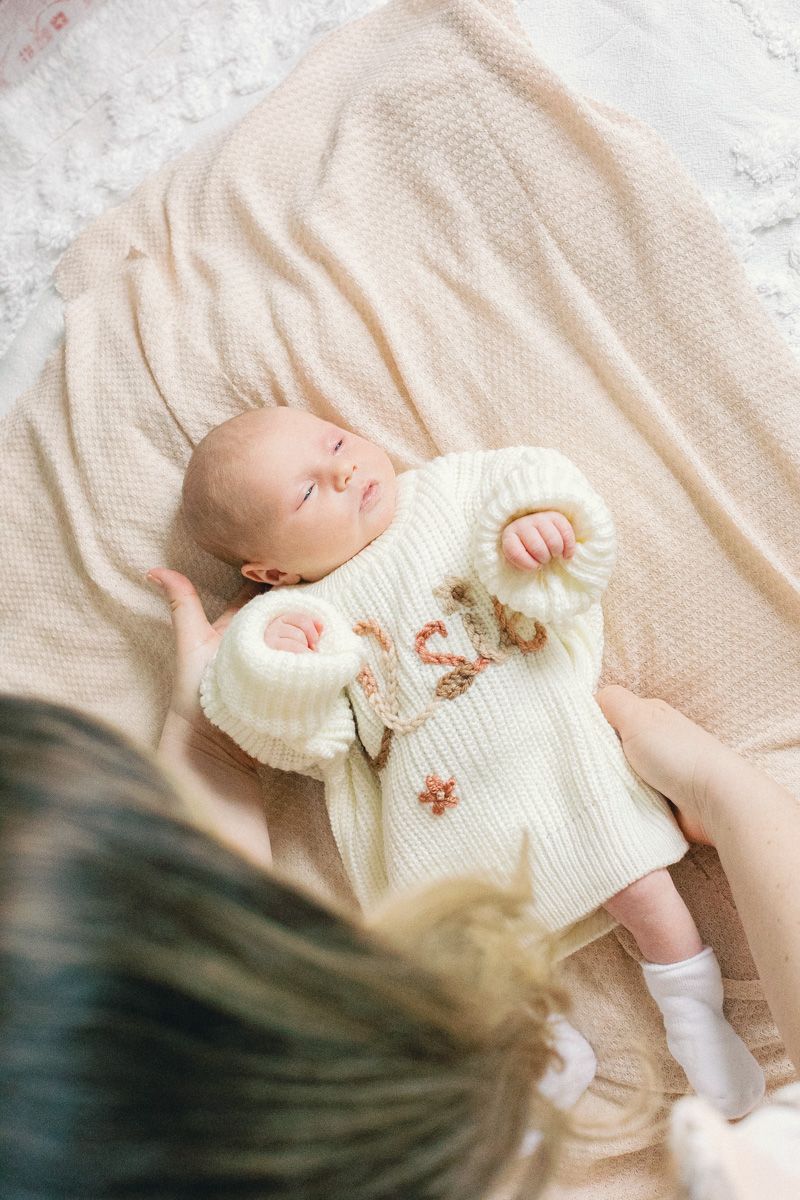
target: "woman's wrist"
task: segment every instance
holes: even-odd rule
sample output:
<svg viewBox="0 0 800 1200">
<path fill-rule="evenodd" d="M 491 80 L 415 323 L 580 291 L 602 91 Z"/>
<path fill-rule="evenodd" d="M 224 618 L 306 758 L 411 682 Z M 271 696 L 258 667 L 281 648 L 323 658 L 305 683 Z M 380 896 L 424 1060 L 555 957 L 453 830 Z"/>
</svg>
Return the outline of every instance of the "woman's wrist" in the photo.
<svg viewBox="0 0 800 1200">
<path fill-rule="evenodd" d="M 767 780 L 760 770 L 731 748 L 718 743 L 718 748 L 707 770 L 703 788 L 697 788 L 696 799 L 698 814 L 712 844 L 716 845 L 722 831 L 729 826 L 750 796 L 772 786 L 777 787 L 771 780 Z"/>
<path fill-rule="evenodd" d="M 212 761 L 224 768 L 257 778 L 257 763 L 228 737 L 218 730 L 204 717 L 197 721 L 190 720 L 171 708 L 167 714 L 159 743 L 157 754 L 162 763 L 174 771 L 183 767 L 202 771 L 207 764 Z"/>
<path fill-rule="evenodd" d="M 257 763 L 211 724 L 188 721 L 171 709 L 166 719 L 157 754 L 162 765 L 173 777 L 184 799 L 188 819 L 257 865 L 266 868 L 271 864 L 271 851 Z"/>
<path fill-rule="evenodd" d="M 747 761 L 729 747 L 715 740 L 711 745 L 710 734 L 708 752 L 698 760 L 692 782 L 692 801 L 697 817 L 711 844 L 715 844 L 720 824 L 724 819 L 731 797 L 731 783 L 741 778 L 749 767 Z"/>
</svg>

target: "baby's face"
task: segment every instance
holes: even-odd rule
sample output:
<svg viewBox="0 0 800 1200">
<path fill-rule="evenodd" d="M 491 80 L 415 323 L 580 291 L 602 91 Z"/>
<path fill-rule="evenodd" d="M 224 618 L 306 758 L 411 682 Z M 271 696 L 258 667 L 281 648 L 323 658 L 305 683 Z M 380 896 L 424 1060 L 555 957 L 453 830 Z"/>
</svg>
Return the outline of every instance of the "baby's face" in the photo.
<svg viewBox="0 0 800 1200">
<path fill-rule="evenodd" d="M 395 513 L 396 475 L 388 456 L 379 447 L 330 423 L 298 410 L 280 408 L 271 410 L 249 439 L 242 483 L 265 514 L 265 539 L 255 559 L 241 568 L 248 577 L 277 585 L 319 580 L 355 555 L 387 529 Z M 259 546 L 257 530 L 254 545 Z"/>
</svg>

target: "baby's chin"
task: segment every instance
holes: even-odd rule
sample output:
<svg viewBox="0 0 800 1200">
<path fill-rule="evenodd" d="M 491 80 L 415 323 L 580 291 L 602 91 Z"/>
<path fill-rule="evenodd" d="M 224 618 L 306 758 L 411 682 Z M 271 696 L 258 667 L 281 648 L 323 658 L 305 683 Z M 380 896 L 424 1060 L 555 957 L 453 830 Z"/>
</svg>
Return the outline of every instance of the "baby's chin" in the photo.
<svg viewBox="0 0 800 1200">
<path fill-rule="evenodd" d="M 391 512 L 387 519 L 376 522 L 372 530 L 365 532 L 364 536 L 346 551 L 339 555 L 331 565 L 307 567 L 300 573 L 303 582 L 317 582 L 354 559 L 388 529 L 394 515 L 394 506 L 392 506 Z"/>
</svg>

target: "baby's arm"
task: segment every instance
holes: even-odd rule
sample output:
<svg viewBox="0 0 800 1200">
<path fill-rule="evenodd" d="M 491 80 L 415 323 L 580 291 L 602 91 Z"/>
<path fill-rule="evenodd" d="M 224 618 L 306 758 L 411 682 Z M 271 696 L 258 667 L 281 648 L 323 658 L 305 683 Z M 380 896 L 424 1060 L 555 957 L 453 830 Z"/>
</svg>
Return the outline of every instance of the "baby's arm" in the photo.
<svg viewBox="0 0 800 1200">
<path fill-rule="evenodd" d="M 316 775 L 324 774 L 326 764 L 346 753 L 355 738 L 355 724 L 344 690 L 355 678 L 364 662 L 364 644 L 333 606 L 295 589 L 276 589 L 251 601 L 231 622 L 204 677 L 201 690 L 202 705 L 208 718 L 255 758 L 278 768 Z"/>
<path fill-rule="evenodd" d="M 477 518 L 474 539 L 474 556 L 478 573 L 487 590 L 508 608 L 562 631 L 571 627 L 576 618 L 599 603 L 615 559 L 615 531 L 608 508 L 574 464 L 554 450 L 526 447 L 490 452 L 486 457 L 485 499 Z"/>
</svg>

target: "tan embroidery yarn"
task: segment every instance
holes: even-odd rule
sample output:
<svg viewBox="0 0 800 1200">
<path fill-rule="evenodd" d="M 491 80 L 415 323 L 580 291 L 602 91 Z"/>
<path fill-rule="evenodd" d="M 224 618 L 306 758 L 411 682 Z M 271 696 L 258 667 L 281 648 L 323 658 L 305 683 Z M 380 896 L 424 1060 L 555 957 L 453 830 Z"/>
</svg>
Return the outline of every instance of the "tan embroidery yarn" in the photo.
<svg viewBox="0 0 800 1200">
<path fill-rule="evenodd" d="M 382 655 L 386 691 L 383 695 L 372 668 L 367 663 L 361 670 L 356 680 L 363 690 L 369 702 L 385 724 L 378 753 L 372 757 L 361 742 L 365 756 L 373 769 L 380 772 L 387 764 L 394 734 L 410 733 L 419 728 L 432 716 L 439 702 L 456 699 L 467 691 L 476 677 L 491 664 L 500 664 L 507 660 L 515 647 L 523 654 L 534 653 L 543 647 L 547 639 L 546 628 L 536 621 L 534 639 L 524 640 L 517 633 L 518 614 L 509 615 L 502 604 L 493 597 L 493 609 L 500 633 L 496 647 L 484 621 L 478 612 L 474 590 L 468 581 L 448 575 L 443 583 L 432 589 L 447 616 L 460 611 L 463 627 L 478 656 L 474 661 L 453 653 L 431 651 L 426 643 L 435 634 L 447 639 L 448 631 L 444 622 L 437 619 L 426 623 L 415 635 L 414 648 L 421 661 L 427 664 L 448 666 L 453 668 L 437 680 L 433 697 L 421 711 L 407 719 L 400 719 L 398 704 L 399 664 L 396 648 L 390 634 L 374 619 L 360 620 L 353 627 L 353 632 L 362 637 L 375 637 Z"/>
</svg>

